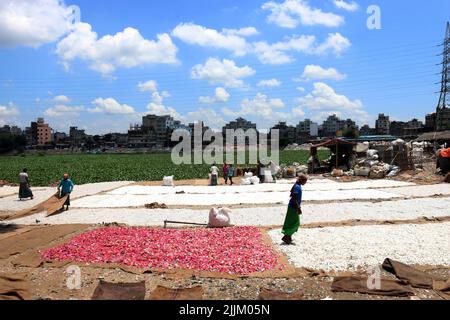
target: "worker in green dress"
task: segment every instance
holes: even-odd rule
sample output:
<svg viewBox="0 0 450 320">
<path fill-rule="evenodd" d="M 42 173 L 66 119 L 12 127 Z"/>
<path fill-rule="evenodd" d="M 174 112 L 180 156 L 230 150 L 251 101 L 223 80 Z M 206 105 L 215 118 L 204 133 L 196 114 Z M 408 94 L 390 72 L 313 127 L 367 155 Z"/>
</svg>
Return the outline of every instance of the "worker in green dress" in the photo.
<svg viewBox="0 0 450 320">
<path fill-rule="evenodd" d="M 291 190 L 290 199 L 286 216 L 282 232 L 285 236 L 281 239 L 285 244 L 290 245 L 292 242 L 292 235 L 297 232 L 300 226 L 300 217 L 302 214 L 301 204 L 302 202 L 302 186 L 306 184 L 308 180 L 308 176 L 301 174 L 298 178 L 295 184 Z"/>
</svg>

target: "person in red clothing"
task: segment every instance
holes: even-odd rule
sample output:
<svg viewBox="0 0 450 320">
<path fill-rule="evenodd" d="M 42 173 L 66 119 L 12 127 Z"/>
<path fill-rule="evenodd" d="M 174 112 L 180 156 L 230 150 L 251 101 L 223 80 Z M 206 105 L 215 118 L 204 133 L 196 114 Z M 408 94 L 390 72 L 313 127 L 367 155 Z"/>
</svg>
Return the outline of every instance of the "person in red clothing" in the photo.
<svg viewBox="0 0 450 320">
<path fill-rule="evenodd" d="M 228 170 L 229 166 L 225 163 L 224 163 L 222 168 L 223 172 L 223 175 L 225 182 L 226 185 L 228 182 Z"/>
</svg>

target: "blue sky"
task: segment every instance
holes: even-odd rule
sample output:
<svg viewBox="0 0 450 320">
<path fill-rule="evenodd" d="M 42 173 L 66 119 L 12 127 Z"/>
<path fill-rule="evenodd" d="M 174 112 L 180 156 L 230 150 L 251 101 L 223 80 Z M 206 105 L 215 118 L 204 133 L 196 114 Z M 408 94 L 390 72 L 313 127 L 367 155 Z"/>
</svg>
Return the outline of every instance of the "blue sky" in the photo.
<svg viewBox="0 0 450 320">
<path fill-rule="evenodd" d="M 450 2 L 445 0 L 421 1 L 307 0 L 241 1 L 229 0 L 105 1 L 65 0 L 0 0 L 0 125 L 7 123 L 27 126 L 32 119 L 42 116 L 57 130 L 67 131 L 70 125 L 81 127 L 93 134 L 115 131 L 125 132 L 131 123 L 139 123 L 141 115 L 149 113 L 171 114 L 184 122 L 203 120 L 213 128 L 218 128 L 231 119 L 242 116 L 257 123 L 259 128 L 267 128 L 279 121 L 295 124 L 306 118 L 321 122 L 331 113 L 372 125 L 378 113 L 386 113 L 399 120 L 407 120 L 416 117 L 422 120 L 426 114 L 434 111 L 436 105 L 440 67 L 436 66 L 440 61 L 438 44 L 443 40 L 446 21 L 450 20 Z M 376 4 L 381 11 L 381 29 L 370 30 L 367 26 L 367 7 Z M 72 6 L 77 6 L 82 15 L 78 19 Z"/>
</svg>

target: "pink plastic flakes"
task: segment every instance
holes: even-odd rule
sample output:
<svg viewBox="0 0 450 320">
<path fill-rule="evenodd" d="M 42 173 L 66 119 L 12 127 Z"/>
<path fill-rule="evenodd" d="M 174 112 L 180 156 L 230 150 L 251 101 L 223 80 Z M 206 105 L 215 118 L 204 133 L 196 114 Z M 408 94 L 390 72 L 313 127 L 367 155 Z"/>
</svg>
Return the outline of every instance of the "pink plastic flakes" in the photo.
<svg viewBox="0 0 450 320">
<path fill-rule="evenodd" d="M 166 269 L 186 269 L 227 273 L 229 274 L 244 275 L 276 269 L 278 256 L 269 245 L 263 243 L 262 236 L 259 230 L 254 227 L 240 227 L 217 229 L 192 229 L 184 230 L 162 229 L 153 229 L 141 227 L 130 228 L 124 227 L 110 227 L 97 229 L 80 235 L 72 239 L 69 243 L 47 250 L 41 254 L 45 260 L 68 261 L 86 263 L 114 263 L 143 268 Z"/>
</svg>

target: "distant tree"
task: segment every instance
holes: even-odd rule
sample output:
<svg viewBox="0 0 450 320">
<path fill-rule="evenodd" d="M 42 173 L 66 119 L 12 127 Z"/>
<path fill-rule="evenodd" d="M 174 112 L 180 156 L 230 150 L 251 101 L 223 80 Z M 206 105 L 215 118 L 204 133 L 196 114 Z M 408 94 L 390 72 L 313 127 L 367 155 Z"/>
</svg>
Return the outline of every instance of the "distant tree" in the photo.
<svg viewBox="0 0 450 320">
<path fill-rule="evenodd" d="M 22 135 L 17 136 L 9 134 L 0 134 L 0 153 L 5 153 L 10 152 L 16 150 L 19 152 L 23 152 L 24 148 L 26 145 L 26 137 Z"/>
<path fill-rule="evenodd" d="M 104 136 L 104 140 L 107 142 L 111 142 L 112 140 L 112 134 L 107 134 L 105 135 Z"/>
</svg>

